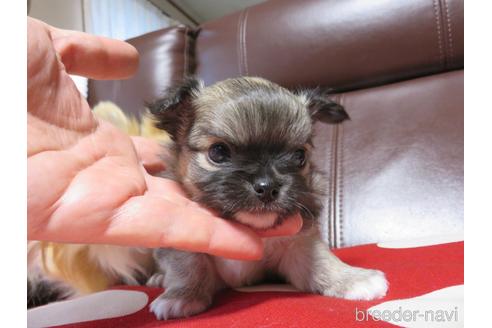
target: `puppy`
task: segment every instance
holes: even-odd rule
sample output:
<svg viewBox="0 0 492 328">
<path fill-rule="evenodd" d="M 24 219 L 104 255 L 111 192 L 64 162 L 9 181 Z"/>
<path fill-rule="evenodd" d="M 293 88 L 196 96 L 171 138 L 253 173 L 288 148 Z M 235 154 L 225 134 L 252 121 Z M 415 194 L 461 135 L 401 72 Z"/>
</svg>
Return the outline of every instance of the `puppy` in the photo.
<svg viewBox="0 0 492 328">
<path fill-rule="evenodd" d="M 326 179 L 311 161 L 313 123 L 317 120 L 336 124 L 349 117 L 341 106 L 314 91 L 292 92 L 262 78 L 244 77 L 223 81 L 206 88 L 194 78 L 188 78 L 180 85 L 168 91 L 165 97 L 151 105 L 150 109 L 158 122 L 157 127 L 166 130 L 174 141 L 172 156 L 173 161 L 168 170 L 168 176 L 181 183 L 190 198 L 218 212 L 224 218 L 236 221 L 255 229 L 273 228 L 291 214 L 300 213 L 303 219 L 303 228 L 296 236 L 268 238 L 264 241 L 265 248 L 264 259 L 257 261 L 242 261 L 170 249 L 156 249 L 154 255 L 159 271 L 150 278 L 147 285 L 165 287 L 165 292 L 152 302 L 150 307 L 158 319 L 181 318 L 199 313 L 211 306 L 215 293 L 224 288 L 255 284 L 272 275 L 281 277 L 301 291 L 354 300 L 368 300 L 385 296 L 388 284 L 381 271 L 353 267 L 344 263 L 331 253 L 327 245 L 321 240 L 317 222 L 321 207 L 320 197 L 325 191 Z"/>
</svg>

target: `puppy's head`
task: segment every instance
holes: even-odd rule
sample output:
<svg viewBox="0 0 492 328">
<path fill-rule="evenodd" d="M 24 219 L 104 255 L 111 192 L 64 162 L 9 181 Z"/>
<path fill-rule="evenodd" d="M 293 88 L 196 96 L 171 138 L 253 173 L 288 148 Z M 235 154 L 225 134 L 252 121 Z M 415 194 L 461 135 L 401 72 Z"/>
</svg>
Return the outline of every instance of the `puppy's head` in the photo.
<svg viewBox="0 0 492 328">
<path fill-rule="evenodd" d="M 271 82 L 258 78 L 247 77 L 226 80 L 205 88 L 197 80 L 189 78 L 177 87 L 170 89 L 165 97 L 150 106 L 151 112 L 157 117 L 157 126 L 167 131 L 175 142 L 175 156 L 176 164 L 172 169 L 172 175 L 182 184 L 193 199 L 219 212 L 223 217 L 235 220 L 252 227 L 261 229 L 273 227 L 289 215 L 300 212 L 304 219 L 316 218 L 320 209 L 318 197 L 320 191 L 319 176 L 310 162 L 312 125 L 315 120 L 322 120 L 329 123 L 338 123 L 349 117 L 342 107 L 315 91 L 293 93 Z"/>
</svg>

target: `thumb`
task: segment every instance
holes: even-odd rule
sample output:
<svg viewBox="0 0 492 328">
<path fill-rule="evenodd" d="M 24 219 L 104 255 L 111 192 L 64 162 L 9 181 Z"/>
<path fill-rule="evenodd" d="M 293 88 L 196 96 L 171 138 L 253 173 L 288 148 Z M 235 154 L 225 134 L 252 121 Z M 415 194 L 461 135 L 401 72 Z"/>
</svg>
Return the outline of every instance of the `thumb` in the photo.
<svg viewBox="0 0 492 328">
<path fill-rule="evenodd" d="M 146 170 L 149 174 L 154 174 L 165 170 L 166 166 L 163 160 L 165 153 L 165 148 L 160 145 L 157 141 L 148 138 L 137 136 L 132 136 L 131 138 L 139 158 Z"/>
</svg>

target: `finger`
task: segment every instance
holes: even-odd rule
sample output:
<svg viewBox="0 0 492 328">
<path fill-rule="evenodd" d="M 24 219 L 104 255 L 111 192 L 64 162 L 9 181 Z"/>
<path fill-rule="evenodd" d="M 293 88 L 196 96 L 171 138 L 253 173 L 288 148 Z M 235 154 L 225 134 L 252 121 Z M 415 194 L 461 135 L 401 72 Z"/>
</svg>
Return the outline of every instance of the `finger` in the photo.
<svg viewBox="0 0 492 328">
<path fill-rule="evenodd" d="M 261 231 L 257 231 L 258 235 L 262 237 L 271 237 L 286 236 L 293 235 L 297 233 L 301 230 L 303 223 L 302 218 L 299 213 L 292 216 L 286 219 L 279 225 L 274 228 Z"/>
<path fill-rule="evenodd" d="M 170 179 L 159 177 L 149 175 L 144 173 L 145 180 L 148 188 L 153 194 L 162 196 L 169 200 L 179 203 L 182 201 L 191 202 L 190 200 L 186 198 L 186 194 L 180 184 Z"/>
<path fill-rule="evenodd" d="M 160 145 L 157 141 L 150 139 L 142 137 L 136 136 L 131 137 L 139 158 L 148 173 L 157 173 L 166 169 L 163 159 L 165 148 Z"/>
<path fill-rule="evenodd" d="M 189 207 L 194 207 L 203 211 L 208 215 L 219 217 L 221 215 L 217 211 L 209 208 L 204 207 L 197 202 L 191 201 L 181 185 L 175 181 L 167 178 L 163 178 L 158 176 L 153 176 L 148 174 L 144 172 L 144 176 L 148 187 L 153 192 L 151 193 L 156 194 L 176 203 L 177 205 Z"/>
<path fill-rule="evenodd" d="M 131 45 L 125 42 L 79 32 L 59 29 L 49 26 L 53 44 L 63 63 L 68 73 L 95 79 L 123 79 L 132 76 L 136 71 L 138 67 L 138 51 Z"/>
<path fill-rule="evenodd" d="M 177 206 L 174 202 L 155 196 L 146 195 L 132 198 L 116 214 L 103 235 L 107 243 L 108 239 L 113 243 L 131 245 L 138 245 L 146 247 L 170 247 L 182 250 L 197 252 L 202 252 L 218 256 L 237 259 L 252 260 L 261 258 L 263 250 L 262 242 L 254 232 L 244 226 L 226 221 L 222 219 L 209 215 L 204 210 L 191 206 Z"/>
</svg>

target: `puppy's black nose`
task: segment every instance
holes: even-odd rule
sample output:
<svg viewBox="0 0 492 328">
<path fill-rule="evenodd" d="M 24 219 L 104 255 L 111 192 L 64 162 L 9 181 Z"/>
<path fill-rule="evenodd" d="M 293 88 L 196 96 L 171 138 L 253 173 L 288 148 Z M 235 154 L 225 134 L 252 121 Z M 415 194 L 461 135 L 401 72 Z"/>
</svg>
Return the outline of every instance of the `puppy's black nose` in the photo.
<svg viewBox="0 0 492 328">
<path fill-rule="evenodd" d="M 271 179 L 265 178 L 259 178 L 254 182 L 253 187 L 258 198 L 262 201 L 266 203 L 270 202 L 277 199 L 279 195 L 280 186 L 272 181 Z"/>
</svg>

